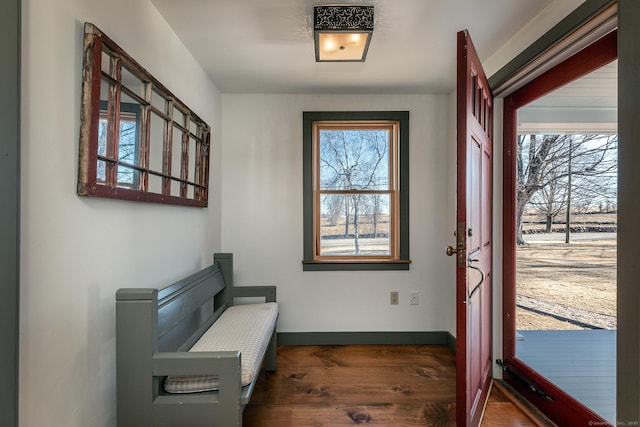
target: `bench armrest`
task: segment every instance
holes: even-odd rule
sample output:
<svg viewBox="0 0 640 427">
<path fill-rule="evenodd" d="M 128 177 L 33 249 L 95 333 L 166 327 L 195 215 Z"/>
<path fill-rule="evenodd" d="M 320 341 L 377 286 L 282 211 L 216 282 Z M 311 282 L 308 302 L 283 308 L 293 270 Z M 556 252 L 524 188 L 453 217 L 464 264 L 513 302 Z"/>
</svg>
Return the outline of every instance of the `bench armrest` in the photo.
<svg viewBox="0 0 640 427">
<path fill-rule="evenodd" d="M 237 415 L 242 396 L 241 373 L 241 356 L 239 351 L 218 351 L 214 352 L 158 352 L 153 355 L 153 376 L 182 375 L 216 375 L 218 382 L 217 401 L 222 408 L 229 408 L 233 416 Z M 156 408 L 164 403 L 180 401 L 180 406 L 185 406 L 184 402 L 197 402 L 201 397 L 199 393 L 188 394 L 161 395 L 154 399 Z M 180 413 L 169 408 L 169 414 Z M 209 399 L 205 396 L 204 400 Z"/>
<path fill-rule="evenodd" d="M 266 302 L 276 302 L 276 286 L 269 285 L 265 286 L 240 286 L 232 288 L 232 297 L 264 297 Z"/>
<path fill-rule="evenodd" d="M 154 354 L 153 359 L 153 375 L 158 376 L 181 375 L 219 375 L 224 372 L 229 372 L 236 373 L 240 379 L 241 355 L 239 351 L 214 351 L 212 352 L 159 352 Z"/>
</svg>

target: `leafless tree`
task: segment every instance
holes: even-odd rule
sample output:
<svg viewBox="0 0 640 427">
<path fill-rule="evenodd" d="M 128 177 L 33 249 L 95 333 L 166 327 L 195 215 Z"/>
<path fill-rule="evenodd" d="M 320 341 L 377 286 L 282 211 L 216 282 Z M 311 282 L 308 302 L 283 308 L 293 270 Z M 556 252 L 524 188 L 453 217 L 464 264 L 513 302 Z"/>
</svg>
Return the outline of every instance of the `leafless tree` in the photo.
<svg viewBox="0 0 640 427">
<path fill-rule="evenodd" d="M 329 225 L 334 226 L 338 225 L 338 219 L 341 213 L 343 212 L 344 198 L 343 196 L 334 194 L 326 194 L 322 196 L 321 205 L 327 207 L 327 216 L 329 221 Z"/>
<path fill-rule="evenodd" d="M 120 131 L 118 149 L 118 160 L 129 164 L 136 165 L 136 154 L 138 149 L 137 138 L 137 125 L 135 121 L 121 120 L 120 127 Z M 135 171 L 133 169 L 125 168 L 118 168 L 118 182 L 134 184 Z"/>
<path fill-rule="evenodd" d="M 118 154 L 117 152 L 118 161 L 134 165 L 136 165 L 137 160 L 136 155 L 139 148 L 137 140 L 137 124 L 135 120 L 121 120 L 120 125 L 118 141 Z M 107 155 L 107 122 L 106 119 L 100 121 L 98 132 L 98 154 Z M 119 183 L 128 183 L 133 184 L 135 173 L 133 169 L 118 167 L 117 172 L 117 179 Z M 105 162 L 98 162 L 97 178 L 102 180 L 106 179 Z"/>
<path fill-rule="evenodd" d="M 568 189 L 566 180 L 562 180 L 555 178 L 560 171 L 553 169 L 550 172 L 550 177 L 549 184 L 538 191 L 534 193 L 529 203 L 534 209 L 544 216 L 545 220 L 545 232 L 551 232 L 554 221 L 557 215 L 567 207 Z"/>
<path fill-rule="evenodd" d="M 382 181 L 386 181 L 385 173 L 387 173 L 385 161 L 388 157 L 388 141 L 386 132 L 373 130 L 333 130 L 322 132 L 320 143 L 320 166 L 321 186 L 322 190 L 349 191 L 349 193 L 341 193 L 335 195 L 343 199 L 343 203 L 329 202 L 335 198 L 323 198 L 328 204 L 324 211 L 330 211 L 332 206 L 340 206 L 343 210 L 345 217 L 345 225 L 344 236 L 349 237 L 349 226 L 352 221 L 356 255 L 360 252 L 359 245 L 360 226 L 361 216 L 368 210 L 365 205 L 371 190 L 376 190 Z"/>
<path fill-rule="evenodd" d="M 615 181 L 617 172 L 617 135 L 580 135 L 562 134 L 548 135 L 518 135 L 516 151 L 517 172 L 516 209 L 517 245 L 525 244 L 522 234 L 522 219 L 525 211 L 532 202 L 546 200 L 547 212 L 553 218 L 565 203 L 567 212 L 570 212 L 572 198 L 582 197 L 582 205 L 593 200 L 594 191 L 603 195 L 616 191 Z"/>
</svg>

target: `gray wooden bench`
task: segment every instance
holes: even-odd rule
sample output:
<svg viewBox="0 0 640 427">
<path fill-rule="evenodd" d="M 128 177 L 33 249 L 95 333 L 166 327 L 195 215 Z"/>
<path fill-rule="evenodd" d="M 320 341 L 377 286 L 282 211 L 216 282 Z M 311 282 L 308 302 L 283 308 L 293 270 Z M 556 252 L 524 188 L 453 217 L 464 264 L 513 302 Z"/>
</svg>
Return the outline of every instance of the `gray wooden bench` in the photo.
<svg viewBox="0 0 640 427">
<path fill-rule="evenodd" d="M 234 305 L 234 297 L 262 297 L 267 302 L 276 302 L 276 286 L 233 286 L 233 254 L 214 254 L 214 265 L 162 289 L 130 288 L 118 289 L 116 296 L 116 334 L 117 418 L 119 427 L 138 427 L 241 426 L 243 409 L 249 401 L 257 378 L 245 386 L 241 385 L 241 351 L 188 351 L 220 318 L 226 310 Z M 165 391 L 164 384 L 167 376 L 214 375 L 217 380 L 217 390 L 192 393 L 171 394 Z M 276 349 L 275 325 L 266 338 L 269 342 L 263 360 L 257 360 L 268 370 L 275 371 Z M 250 307 L 237 307 L 228 311 L 241 310 Z M 273 308 L 274 304 L 262 304 Z"/>
</svg>

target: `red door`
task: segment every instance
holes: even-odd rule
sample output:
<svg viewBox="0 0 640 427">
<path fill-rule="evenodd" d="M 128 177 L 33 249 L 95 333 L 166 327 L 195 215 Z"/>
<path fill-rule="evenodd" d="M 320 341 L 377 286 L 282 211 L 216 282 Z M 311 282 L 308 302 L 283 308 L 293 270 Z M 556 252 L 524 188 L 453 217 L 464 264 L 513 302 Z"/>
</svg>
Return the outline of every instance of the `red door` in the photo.
<svg viewBox="0 0 640 427">
<path fill-rule="evenodd" d="M 491 379 L 491 365 L 492 251 L 492 132 L 493 106 L 492 97 L 487 80 L 467 30 L 458 33 L 457 54 L 457 165 L 456 248 L 447 251 L 456 254 L 456 364 L 457 368 L 456 389 L 456 417 L 458 426 L 479 426 Z"/>
</svg>

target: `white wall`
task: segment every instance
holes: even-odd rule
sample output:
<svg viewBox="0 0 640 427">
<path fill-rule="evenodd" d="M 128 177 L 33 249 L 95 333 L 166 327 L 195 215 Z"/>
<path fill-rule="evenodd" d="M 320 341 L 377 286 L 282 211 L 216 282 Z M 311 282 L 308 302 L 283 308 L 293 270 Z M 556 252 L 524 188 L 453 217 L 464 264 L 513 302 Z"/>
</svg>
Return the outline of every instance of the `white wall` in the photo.
<svg viewBox="0 0 640 427">
<path fill-rule="evenodd" d="M 115 290 L 128 286 L 150 287 L 161 286 L 211 263 L 212 252 L 221 249 L 219 152 L 220 94 L 148 0 L 23 0 L 22 43 L 22 153 L 20 355 L 20 425 L 29 427 L 52 426 L 79 427 L 115 425 Z M 92 21 L 214 128 L 210 209 L 190 208 L 99 199 L 79 198 L 76 193 L 83 26 L 84 21 Z"/>
<path fill-rule="evenodd" d="M 447 331 L 454 322 L 452 291 L 454 280 L 454 262 L 444 254 L 445 247 L 453 241 L 453 207 L 448 203 L 447 184 L 455 170 L 449 158 L 448 119 L 449 101 L 447 95 L 383 96 L 339 95 L 237 95 L 223 94 L 222 99 L 222 181 L 222 244 L 223 250 L 235 253 L 236 284 L 277 284 L 280 307 L 279 332 L 358 331 Z M 379 110 L 410 110 L 410 256 L 413 261 L 408 271 L 358 272 L 303 272 L 301 263 L 303 255 L 302 111 L 337 111 Z M 420 291 L 420 306 L 409 306 L 409 291 Z M 389 305 L 389 293 L 393 290 L 400 291 L 400 305 Z"/>
<path fill-rule="evenodd" d="M 484 69 L 488 78 L 492 75 L 529 46 L 583 3 L 586 0 L 564 0 L 560 1 L 553 1 L 525 25 L 515 34 L 504 42 L 502 46 L 488 58 L 482 60 Z"/>
</svg>

